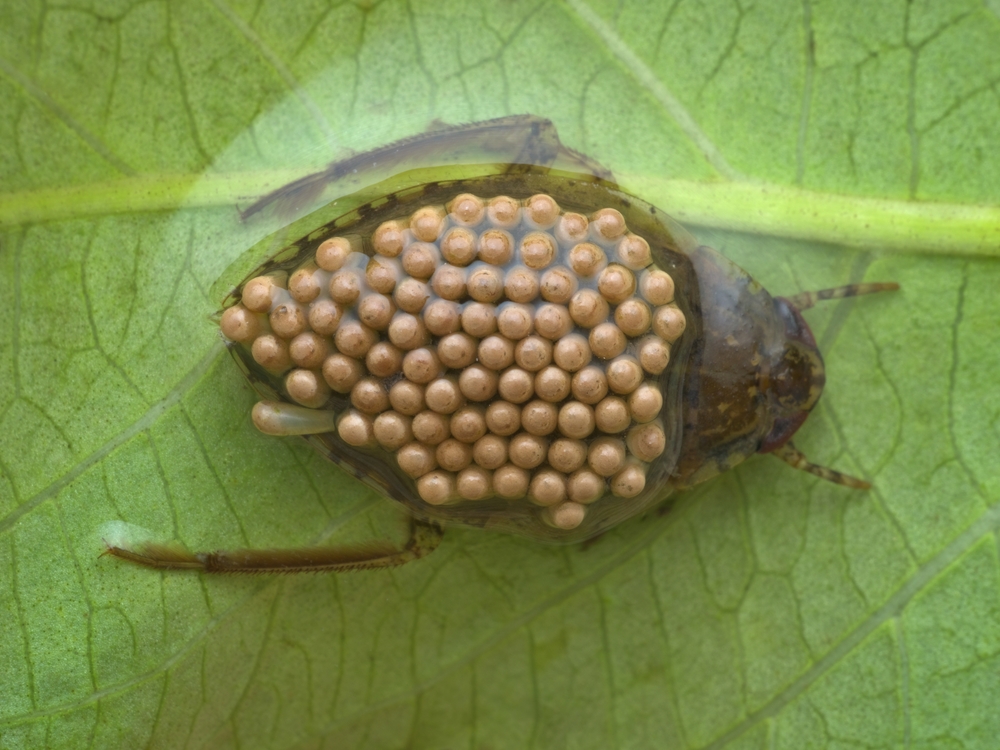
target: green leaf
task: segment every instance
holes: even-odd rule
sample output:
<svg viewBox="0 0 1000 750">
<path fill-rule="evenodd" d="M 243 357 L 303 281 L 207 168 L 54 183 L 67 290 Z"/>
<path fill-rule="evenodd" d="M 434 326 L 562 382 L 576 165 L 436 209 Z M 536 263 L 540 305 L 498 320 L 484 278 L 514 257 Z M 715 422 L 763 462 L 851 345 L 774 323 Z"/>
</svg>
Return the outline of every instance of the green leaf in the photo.
<svg viewBox="0 0 1000 750">
<path fill-rule="evenodd" d="M 7 747 L 348 747 L 991 748 L 1000 734 L 1000 471 L 1000 349 L 997 332 L 1000 233 L 1000 9 L 995 1 L 840 3 L 832 0 L 686 3 L 520 2 L 192 3 L 13 5 L 0 9 L 0 396 L 0 745 Z M 457 123 L 523 111 L 553 118 L 565 143 L 611 166 L 627 188 L 695 225 L 695 232 L 781 295 L 863 279 L 899 281 L 902 292 L 818 307 L 808 314 L 828 362 L 827 394 L 796 442 L 812 460 L 872 479 L 868 494 L 831 486 L 762 456 L 683 496 L 673 512 L 626 524 L 587 548 L 554 548 L 484 532 L 451 530 L 434 556 L 399 569 L 334 576 L 219 578 L 150 572 L 100 556 L 109 522 L 126 522 L 197 549 L 282 546 L 401 537 L 400 512 L 297 441 L 261 436 L 248 423 L 254 396 L 220 345 L 211 315 L 221 302 L 215 286 L 229 266 L 273 228 L 239 220 L 237 207 L 336 158 L 420 132 L 434 119 Z"/>
</svg>

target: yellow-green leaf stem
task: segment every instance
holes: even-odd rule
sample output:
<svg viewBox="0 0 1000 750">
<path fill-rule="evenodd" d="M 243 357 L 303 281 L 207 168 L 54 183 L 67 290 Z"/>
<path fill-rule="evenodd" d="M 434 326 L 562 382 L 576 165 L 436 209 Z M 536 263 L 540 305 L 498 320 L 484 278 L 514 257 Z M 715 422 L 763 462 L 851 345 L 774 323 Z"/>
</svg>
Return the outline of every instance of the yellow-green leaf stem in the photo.
<svg viewBox="0 0 1000 750">
<path fill-rule="evenodd" d="M 655 201 L 683 224 L 896 252 L 930 252 L 947 255 L 1000 256 L 1000 207 L 926 201 L 889 200 L 818 192 L 772 184 L 744 182 L 702 182 L 635 177 L 626 181 L 636 194 Z M 206 175 L 199 178 L 179 175 L 146 176 L 84 186 L 0 195 L 0 227 L 124 213 L 207 207 L 243 207 L 303 173 L 286 171 Z"/>
</svg>

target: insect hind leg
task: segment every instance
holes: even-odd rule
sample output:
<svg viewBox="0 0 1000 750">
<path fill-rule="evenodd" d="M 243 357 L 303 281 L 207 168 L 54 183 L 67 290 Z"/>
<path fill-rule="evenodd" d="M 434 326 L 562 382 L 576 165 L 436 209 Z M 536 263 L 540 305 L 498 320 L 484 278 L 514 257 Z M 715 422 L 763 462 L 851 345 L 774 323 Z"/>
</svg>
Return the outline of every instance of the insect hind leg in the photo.
<svg viewBox="0 0 1000 750">
<path fill-rule="evenodd" d="M 131 546 L 108 544 L 104 554 L 147 567 L 163 570 L 190 570 L 211 573 L 251 573 L 347 572 L 345 571 L 394 567 L 425 557 L 436 549 L 443 536 L 442 528 L 436 523 L 413 519 L 409 541 L 400 550 L 386 543 L 376 543 L 347 548 L 323 547 L 280 549 L 249 549 L 200 553 L 191 553 L 179 544 L 141 543 Z"/>
</svg>

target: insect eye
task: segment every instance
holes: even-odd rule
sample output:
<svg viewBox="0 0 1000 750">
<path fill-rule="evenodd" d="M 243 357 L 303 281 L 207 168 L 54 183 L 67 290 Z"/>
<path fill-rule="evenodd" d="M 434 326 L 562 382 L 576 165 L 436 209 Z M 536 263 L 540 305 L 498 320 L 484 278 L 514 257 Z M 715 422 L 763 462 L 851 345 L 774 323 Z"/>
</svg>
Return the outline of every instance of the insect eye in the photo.
<svg viewBox="0 0 1000 750">
<path fill-rule="evenodd" d="M 825 381 L 825 377 L 821 360 L 815 353 L 807 350 L 801 342 L 789 341 L 780 359 L 772 370 L 770 378 L 770 392 L 781 413 L 788 414 L 810 410 L 818 399 Z"/>
</svg>

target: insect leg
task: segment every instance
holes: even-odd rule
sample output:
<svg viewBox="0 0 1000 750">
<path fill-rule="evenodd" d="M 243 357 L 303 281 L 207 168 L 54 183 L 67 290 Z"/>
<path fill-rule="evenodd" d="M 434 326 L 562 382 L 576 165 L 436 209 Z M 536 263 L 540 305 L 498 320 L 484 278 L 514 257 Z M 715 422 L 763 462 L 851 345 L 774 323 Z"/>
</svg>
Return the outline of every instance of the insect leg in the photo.
<svg viewBox="0 0 1000 750">
<path fill-rule="evenodd" d="M 350 548 L 332 548 L 318 547 L 308 548 L 218 551 L 206 553 L 192 553 L 176 544 L 141 543 L 131 547 L 108 545 L 105 554 L 148 567 L 164 570 L 191 570 L 212 573 L 275 573 L 332 572 L 393 567 L 425 557 L 438 547 L 442 537 L 442 528 L 436 524 L 413 519 L 410 539 L 404 547 L 398 550 L 384 542 Z"/>
<path fill-rule="evenodd" d="M 885 291 L 894 291 L 899 289 L 899 284 L 891 282 L 889 283 L 862 283 L 809 292 L 803 292 L 786 298 L 791 305 L 800 311 L 813 307 L 817 302 L 822 301 L 851 297 Z"/>
<path fill-rule="evenodd" d="M 794 468 L 808 472 L 818 477 L 831 482 L 856 489 L 868 490 L 872 486 L 869 482 L 844 474 L 838 471 L 809 462 L 803 454 L 789 441 L 780 447 L 770 452 Z"/>
</svg>

